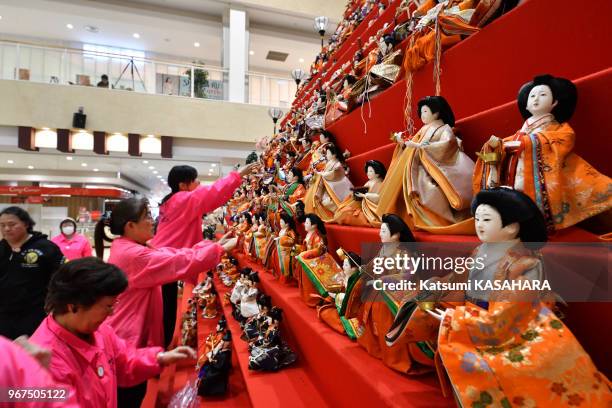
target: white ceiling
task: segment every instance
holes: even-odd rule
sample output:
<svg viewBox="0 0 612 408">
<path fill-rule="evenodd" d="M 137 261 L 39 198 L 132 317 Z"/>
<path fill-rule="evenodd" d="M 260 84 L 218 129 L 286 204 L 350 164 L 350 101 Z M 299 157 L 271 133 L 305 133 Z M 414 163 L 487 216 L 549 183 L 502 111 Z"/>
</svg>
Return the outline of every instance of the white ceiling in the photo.
<svg viewBox="0 0 612 408">
<path fill-rule="evenodd" d="M 51 0 L 0 0 L 0 38 L 22 37 L 48 40 L 59 45 L 77 46 L 81 43 L 86 43 L 141 50 L 161 56 L 184 61 L 200 60 L 213 65 L 222 66 L 222 13 L 229 6 L 219 1 L 203 0 L 143 0 L 121 1 Z M 312 28 L 312 19 L 303 17 L 276 14 L 261 10 L 250 10 L 249 14 L 251 29 L 249 49 L 255 54 L 250 57 L 249 70 L 274 73 L 288 77 L 292 69 L 299 67 L 306 69 L 314 58 L 320 47 L 319 38 Z M 264 58 L 270 50 L 290 53 L 286 62 L 269 61 Z M 85 30 L 87 24 L 99 28 L 99 33 L 91 33 Z M 140 34 L 139 40 L 133 37 L 134 32 Z M 75 28 L 67 29 L 66 24 L 72 24 Z M 201 47 L 195 47 L 193 42 L 199 42 Z M 170 7 L 172 12 L 162 12 Z M 301 57 L 305 62 L 299 63 Z M 138 3 L 146 4 L 138 7 Z"/>
<path fill-rule="evenodd" d="M 118 157 L 116 153 L 112 153 L 112 156 L 99 156 L 85 153 L 69 154 L 70 155 L 40 151 L 35 153 L 7 152 L 0 152 L 0 174 L 4 171 L 15 171 L 25 175 L 34 175 L 43 177 L 50 182 L 59 174 L 76 177 L 99 177 L 103 175 L 107 177 L 111 174 L 115 177 L 118 171 L 123 176 L 143 187 L 138 189 L 141 193 L 152 196 L 158 196 L 166 194 L 170 189 L 160 180 L 166 179 L 171 168 L 176 165 L 189 165 L 196 168 L 202 181 L 214 180 L 219 177 L 221 163 L 197 161 L 190 161 L 166 159 Z M 81 163 L 86 163 L 88 167 L 83 167 Z M 9 164 L 8 160 L 12 160 L 14 164 Z M 98 168 L 98 173 L 92 170 Z M 73 157 L 67 161 L 66 157 Z M 151 165 L 155 169 L 148 169 Z M 162 179 L 156 177 L 161 174 Z M 33 166 L 34 170 L 27 167 Z M 96 184 L 92 180 L 91 184 Z"/>
</svg>

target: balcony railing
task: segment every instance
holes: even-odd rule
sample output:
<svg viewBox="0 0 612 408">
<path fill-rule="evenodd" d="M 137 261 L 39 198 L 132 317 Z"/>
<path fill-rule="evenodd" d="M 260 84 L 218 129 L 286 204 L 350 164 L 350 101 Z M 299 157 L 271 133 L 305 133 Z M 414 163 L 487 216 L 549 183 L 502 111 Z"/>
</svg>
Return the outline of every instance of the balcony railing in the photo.
<svg viewBox="0 0 612 408">
<path fill-rule="evenodd" d="M 146 58 L 143 52 L 134 52 L 130 55 L 70 48 L 59 48 L 14 42 L 0 41 L 0 79 L 23 80 L 62 85 L 89 86 L 98 86 L 102 75 L 108 75 L 108 87 L 112 89 L 173 96 L 219 100 L 227 100 L 229 91 L 228 82 L 228 70 L 223 68 L 193 64 L 186 64 Z M 287 107 L 291 105 L 296 91 L 296 86 L 292 78 L 269 75 L 264 73 L 248 72 L 245 77 L 247 103 L 270 106 Z"/>
</svg>

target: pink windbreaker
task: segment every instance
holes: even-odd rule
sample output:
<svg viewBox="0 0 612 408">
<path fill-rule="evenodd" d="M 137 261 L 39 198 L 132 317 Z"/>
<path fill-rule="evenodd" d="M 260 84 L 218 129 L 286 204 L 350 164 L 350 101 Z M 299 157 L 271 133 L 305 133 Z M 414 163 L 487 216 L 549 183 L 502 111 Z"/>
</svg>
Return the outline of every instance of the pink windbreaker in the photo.
<svg viewBox="0 0 612 408">
<path fill-rule="evenodd" d="M 68 385 L 74 389 L 81 408 L 117 408 L 117 386 L 130 387 L 138 384 L 160 373 L 161 369 L 157 361 L 157 354 L 162 351 L 162 347 L 153 347 L 138 349 L 128 346 L 125 341 L 118 337 L 110 326 L 104 322 L 93 335 L 94 343 L 90 344 L 59 325 L 50 314 L 41 324 L 31 338 L 32 342 L 52 350 L 52 355 L 49 370 L 55 381 Z"/>
<path fill-rule="evenodd" d="M 71 260 L 92 256 L 92 247 L 87 238 L 81 234 L 75 233 L 73 237 L 69 240 L 61 233 L 50 240 L 53 242 L 59 247 L 66 259 Z"/>
<path fill-rule="evenodd" d="M 160 215 L 156 234 L 152 241 L 153 247 L 189 248 L 202 240 L 202 216 L 225 204 L 232 196 L 234 192 L 241 184 L 241 177 L 238 172 L 232 172 L 227 176 L 218 180 L 213 184 L 208 186 L 200 186 L 191 192 L 185 191 L 176 193 L 160 207 Z"/>
<path fill-rule="evenodd" d="M 110 256 L 108 262 L 115 265 L 124 271 L 128 278 L 128 289 L 120 295 L 113 315 L 107 320 L 117 334 L 133 347 L 163 346 L 163 318 L 161 285 L 167 283 L 179 280 L 195 283 L 199 273 L 215 267 L 219 262 L 224 250 L 220 245 L 209 241 L 201 241 L 192 248 L 175 249 L 171 248 L 163 248 L 153 249 L 121 236 L 112 243 Z"/>
</svg>

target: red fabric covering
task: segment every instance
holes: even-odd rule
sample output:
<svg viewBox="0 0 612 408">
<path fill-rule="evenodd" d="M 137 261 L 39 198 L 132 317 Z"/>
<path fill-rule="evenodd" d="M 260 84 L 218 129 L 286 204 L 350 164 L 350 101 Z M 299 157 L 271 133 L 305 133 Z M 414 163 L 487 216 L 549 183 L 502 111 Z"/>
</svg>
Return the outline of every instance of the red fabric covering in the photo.
<svg viewBox="0 0 612 408">
<path fill-rule="evenodd" d="M 597 19 L 594 13 L 605 15 L 612 13 L 612 2 L 602 2 L 591 12 L 577 9 L 579 5 L 570 0 L 528 1 L 445 52 L 442 56 L 442 95 L 449 101 L 458 120 L 514 100 L 520 86 L 538 74 L 547 73 L 572 79 L 576 79 L 612 66 L 612 54 L 600 52 L 609 48 L 610 28 L 608 24 L 593 24 Z M 401 81 L 372 100 L 369 107 L 364 106 L 363 115 L 367 122 L 367 135 L 362 121 L 360 108 L 341 118 L 329 128 L 336 138 L 342 149 L 348 148 L 355 156 L 388 143 L 389 132 L 405 130 L 404 114 L 405 81 Z M 413 114 L 416 114 L 416 101 L 426 95 L 434 95 L 432 63 L 414 74 L 413 101 Z M 580 107 L 585 100 L 581 93 L 579 101 L 579 109 L 597 109 L 607 112 L 606 105 L 595 107 L 589 104 Z M 517 111 L 516 121 L 512 122 L 512 132 L 520 127 L 521 121 Z M 598 155 L 596 151 L 592 158 L 585 154 L 587 161 Z"/>
<path fill-rule="evenodd" d="M 252 406 L 257 407 L 324 407 L 328 406 L 319 390 L 312 381 L 305 368 L 305 361 L 298 356 L 298 361 L 293 365 L 275 373 L 252 371 L 248 370 L 248 362 L 249 354 L 247 343 L 240 339 L 242 331 L 238 323 L 231 315 L 231 305 L 223 305 L 223 310 L 228 323 L 228 327 L 232 333 L 233 339 L 234 354 L 238 361 L 234 368 L 235 371 L 241 371 Z M 284 339 L 293 347 L 294 342 L 290 333 L 293 327 L 287 329 L 287 323 L 283 323 L 281 330 Z M 215 276 L 215 286 L 221 299 L 230 290 Z M 273 304 L 277 304 L 273 297 Z M 265 288 L 264 293 L 269 294 Z M 291 318 L 284 316 L 287 320 Z"/>
<path fill-rule="evenodd" d="M 272 298 L 272 302 L 283 309 L 285 319 L 284 323 L 296 340 L 302 363 L 329 406 L 348 407 L 374 407 L 387 406 L 410 407 L 455 407 L 453 400 L 443 398 L 435 374 L 416 377 L 404 376 L 387 367 L 380 361 L 367 354 L 363 348 L 345 336 L 341 335 L 319 320 L 314 309 L 307 307 L 301 299 L 298 288 L 283 285 L 277 281 L 261 266 L 249 261 L 243 254 L 236 254 L 241 266 L 248 266 L 258 271 L 261 279 L 260 287 Z M 310 400 L 310 396 L 302 391 L 303 398 Z M 321 406 L 310 401 L 309 406 Z"/>
</svg>

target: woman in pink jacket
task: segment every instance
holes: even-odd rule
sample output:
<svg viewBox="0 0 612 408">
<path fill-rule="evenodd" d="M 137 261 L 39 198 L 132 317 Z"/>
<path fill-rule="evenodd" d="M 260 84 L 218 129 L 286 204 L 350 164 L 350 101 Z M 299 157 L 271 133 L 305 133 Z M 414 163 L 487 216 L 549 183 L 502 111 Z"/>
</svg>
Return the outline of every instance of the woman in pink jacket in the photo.
<svg viewBox="0 0 612 408">
<path fill-rule="evenodd" d="M 243 166 L 243 167 L 218 180 L 214 184 L 207 186 L 199 185 L 197 169 L 187 165 L 173 166 L 168 175 L 168 182 L 171 192 L 163 198 L 159 209 L 160 213 L 156 233 L 152 241 L 153 247 L 190 248 L 202 240 L 202 217 L 223 205 L 231 198 L 235 190 L 240 186 L 243 177 L 252 171 L 254 164 Z M 177 311 L 177 287 L 176 283 L 163 284 L 164 345 L 169 345 L 172 339 L 175 326 Z M 188 285 L 187 290 L 193 289 Z"/>
<path fill-rule="evenodd" d="M 124 271 L 128 279 L 128 288 L 119 298 L 119 302 L 113 315 L 109 317 L 108 323 L 129 346 L 138 348 L 163 345 L 162 303 L 161 285 L 179 280 L 195 282 L 200 272 L 213 268 L 219 263 L 222 253 L 235 248 L 236 240 L 229 240 L 220 244 L 203 240 L 191 248 L 176 249 L 172 248 L 152 248 L 146 245 L 153 236 L 153 222 L 146 199 L 131 198 L 122 201 L 115 206 L 109 220 L 100 221 L 96 227 L 96 250 L 98 257 L 102 256 L 105 233 L 104 228 L 108 226 L 112 234 L 121 236 L 113 240 L 108 261 Z M 119 406 L 138 407 L 146 391 L 146 382 L 136 385 L 137 386 L 119 389 Z"/>
<path fill-rule="evenodd" d="M 136 348 L 120 338 L 110 326 L 103 322 L 112 315 L 120 294 L 128 287 L 128 279 L 119 268 L 92 257 L 72 261 L 62 266 L 51 279 L 45 307 L 49 314 L 31 338 L 32 342 L 52 350 L 49 371 L 55 381 L 74 389 L 79 405 L 83 408 L 117 408 L 117 385 L 130 386 L 140 383 L 160 373 L 161 367 L 186 358 L 195 358 L 195 351 L 185 345 L 165 353 L 161 347 Z"/>
</svg>

